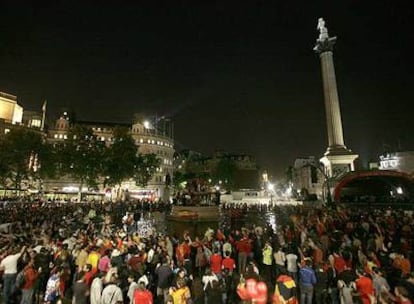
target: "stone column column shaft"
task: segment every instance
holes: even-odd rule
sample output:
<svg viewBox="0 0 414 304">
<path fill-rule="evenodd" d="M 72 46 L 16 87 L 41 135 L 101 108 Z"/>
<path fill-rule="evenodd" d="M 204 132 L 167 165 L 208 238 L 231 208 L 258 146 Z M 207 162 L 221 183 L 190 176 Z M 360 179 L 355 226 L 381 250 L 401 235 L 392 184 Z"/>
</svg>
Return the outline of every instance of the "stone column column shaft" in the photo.
<svg viewBox="0 0 414 304">
<path fill-rule="evenodd" d="M 326 174 L 331 178 L 336 178 L 349 171 L 354 169 L 354 162 L 358 155 L 345 147 L 340 108 L 333 58 L 333 49 L 336 42 L 336 37 L 329 37 L 328 31 L 326 27 L 323 18 L 319 18 L 317 28 L 320 33 L 319 37 L 316 41 L 314 51 L 319 54 L 321 65 L 323 85 L 324 97 L 328 138 L 328 147 L 324 155 L 320 160 L 323 163 Z"/>
<path fill-rule="evenodd" d="M 339 102 L 339 96 L 338 98 L 336 79 L 333 60 L 333 55 L 331 51 L 325 51 L 320 54 L 321 62 L 322 73 L 325 105 L 327 125 L 328 135 L 328 139 L 329 147 L 344 147 L 343 133 L 341 116 Z"/>
</svg>

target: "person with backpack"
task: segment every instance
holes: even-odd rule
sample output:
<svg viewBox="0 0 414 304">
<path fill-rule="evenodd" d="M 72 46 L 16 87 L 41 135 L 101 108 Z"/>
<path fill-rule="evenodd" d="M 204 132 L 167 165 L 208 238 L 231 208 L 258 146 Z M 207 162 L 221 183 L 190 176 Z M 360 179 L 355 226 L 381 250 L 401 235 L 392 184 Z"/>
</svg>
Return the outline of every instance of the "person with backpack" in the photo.
<svg viewBox="0 0 414 304">
<path fill-rule="evenodd" d="M 296 283 L 293 278 L 289 275 L 285 269 L 281 269 L 280 274 L 276 281 L 273 299 L 273 304 L 280 304 L 284 303 L 291 304 L 298 304 L 297 291 Z"/>
<path fill-rule="evenodd" d="M 20 304 L 32 304 L 35 284 L 39 274 L 42 270 L 40 267 L 37 271 L 34 267 L 34 261 L 35 260 L 31 259 L 21 272 L 22 274 L 21 278 L 19 278 L 20 272 L 18 275 L 16 279 L 16 287 L 21 288 L 22 294 L 21 300 Z"/>
<path fill-rule="evenodd" d="M 339 291 L 339 299 L 341 304 L 352 304 L 356 289 L 355 281 L 357 278 L 357 276 L 354 270 L 346 266 L 345 266 L 342 272 L 338 274 L 337 279 L 337 287 Z"/>
</svg>

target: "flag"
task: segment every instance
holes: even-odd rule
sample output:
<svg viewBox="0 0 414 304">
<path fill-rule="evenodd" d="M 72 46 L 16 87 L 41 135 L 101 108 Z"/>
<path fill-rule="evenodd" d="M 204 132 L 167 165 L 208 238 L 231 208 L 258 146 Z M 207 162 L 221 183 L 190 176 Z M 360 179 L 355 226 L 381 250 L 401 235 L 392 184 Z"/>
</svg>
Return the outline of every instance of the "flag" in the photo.
<svg viewBox="0 0 414 304">
<path fill-rule="evenodd" d="M 45 112 L 46 111 L 47 101 L 48 100 L 45 100 L 42 106 L 42 111 Z"/>
</svg>

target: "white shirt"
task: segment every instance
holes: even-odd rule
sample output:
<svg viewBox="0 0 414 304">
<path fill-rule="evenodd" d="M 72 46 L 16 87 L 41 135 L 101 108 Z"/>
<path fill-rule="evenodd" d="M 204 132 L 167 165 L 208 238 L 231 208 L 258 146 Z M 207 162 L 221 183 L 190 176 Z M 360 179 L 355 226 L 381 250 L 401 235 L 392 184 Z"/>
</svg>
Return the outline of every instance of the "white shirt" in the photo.
<svg viewBox="0 0 414 304">
<path fill-rule="evenodd" d="M 151 263 L 152 259 L 153 259 L 154 255 L 155 252 L 153 248 L 152 248 L 148 251 L 147 256 L 147 262 L 150 263 Z"/>
<path fill-rule="evenodd" d="M 90 290 L 90 303 L 93 304 L 100 304 L 101 302 L 101 297 L 103 285 L 102 280 L 101 278 L 97 277 L 92 282 Z"/>
<path fill-rule="evenodd" d="M 137 283 L 133 281 L 129 286 L 128 293 L 127 291 L 127 296 L 130 300 L 130 303 L 134 303 L 134 293 L 137 288 L 138 288 L 138 284 Z M 140 303 L 135 303 L 138 304 Z"/>
<path fill-rule="evenodd" d="M 144 283 L 146 287 L 148 286 L 149 282 L 149 281 L 146 275 L 141 276 L 138 280 L 138 284 L 140 283 Z"/>
<path fill-rule="evenodd" d="M 17 274 L 17 264 L 18 260 L 21 255 L 21 253 L 16 253 L 18 254 L 10 255 L 9 255 L 1 261 L 0 268 L 4 268 L 4 274 Z"/>
<path fill-rule="evenodd" d="M 121 289 L 116 285 L 114 284 L 110 284 L 103 289 L 101 300 L 101 304 L 114 304 L 118 302 L 124 303 L 123 302 L 123 297 Z"/>
<path fill-rule="evenodd" d="M 290 253 L 286 255 L 287 267 L 287 271 L 293 273 L 298 271 L 297 263 L 297 259 L 298 259 L 297 255 L 292 253 Z"/>
<path fill-rule="evenodd" d="M 218 281 L 218 279 L 216 275 L 214 274 L 210 274 L 212 275 L 204 275 L 202 278 L 202 282 L 204 285 L 203 290 L 205 291 L 207 287 L 208 283 L 209 285 L 210 283 L 212 288 L 212 282 L 214 281 Z"/>
<path fill-rule="evenodd" d="M 286 259 L 285 254 L 282 250 L 278 250 L 278 251 L 274 253 L 274 259 L 276 264 L 280 266 L 285 266 L 285 263 Z"/>
</svg>

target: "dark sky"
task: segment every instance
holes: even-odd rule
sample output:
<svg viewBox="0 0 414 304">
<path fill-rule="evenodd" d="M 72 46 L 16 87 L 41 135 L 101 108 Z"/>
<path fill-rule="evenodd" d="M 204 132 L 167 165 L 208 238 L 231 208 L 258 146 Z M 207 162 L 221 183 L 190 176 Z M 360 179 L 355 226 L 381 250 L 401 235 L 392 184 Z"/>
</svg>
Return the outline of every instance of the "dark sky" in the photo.
<svg viewBox="0 0 414 304">
<path fill-rule="evenodd" d="M 318 34 L 316 27 L 318 17 L 324 17 L 330 34 L 338 37 L 334 55 L 346 145 L 361 155 L 361 162 L 364 166 L 370 158 L 376 159 L 386 144 L 393 148 L 414 149 L 413 73 L 414 69 L 414 5 L 412 0 L 294 1 L 135 1 L 36 1 L 44 4 L 14 1 L 0 1 L 0 91 L 18 95 L 20 104 L 27 110 L 40 110 L 43 100 L 48 99 L 48 115 L 52 117 L 65 106 L 75 110 L 79 119 L 118 122 L 132 121 L 134 112 L 143 112 L 173 117 L 177 147 L 210 153 L 216 149 L 255 155 L 261 168 L 279 175 L 298 157 L 312 155 L 319 157 L 325 152 L 327 143 L 319 57 L 312 50 Z"/>
</svg>

